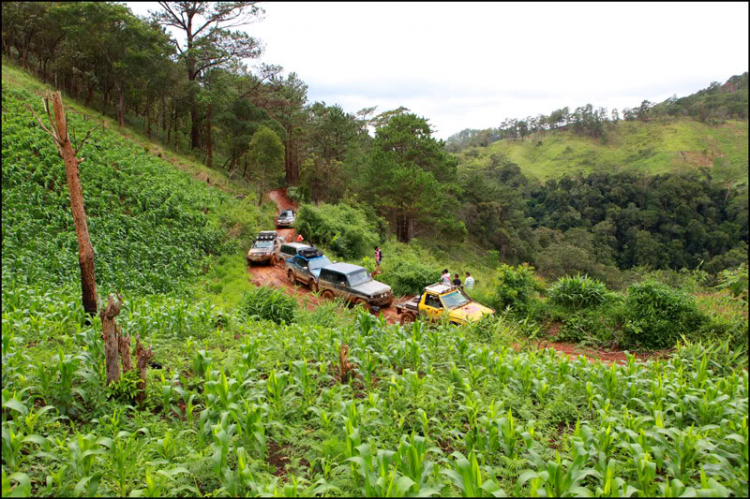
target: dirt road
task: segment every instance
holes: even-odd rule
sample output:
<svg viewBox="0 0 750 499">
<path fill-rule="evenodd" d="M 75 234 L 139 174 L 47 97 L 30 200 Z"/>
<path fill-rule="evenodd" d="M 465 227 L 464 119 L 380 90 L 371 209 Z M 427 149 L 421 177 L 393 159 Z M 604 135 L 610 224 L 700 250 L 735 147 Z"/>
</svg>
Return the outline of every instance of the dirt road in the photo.
<svg viewBox="0 0 750 499">
<path fill-rule="evenodd" d="M 271 286 L 282 289 L 287 294 L 294 297 L 309 310 L 313 309 L 324 299 L 313 295 L 307 287 L 294 285 L 288 280 L 282 262 L 274 266 L 263 264 L 249 267 L 248 271 L 251 275 L 251 282 L 256 286 Z M 597 351 L 583 348 L 576 344 L 544 341 L 539 344 L 540 348 L 551 348 L 562 354 L 566 354 L 573 358 L 581 354 L 591 361 L 598 359 L 607 364 L 614 362 L 622 364 L 628 362 L 624 352 L 616 351 Z M 277 204 L 279 211 L 285 209 L 297 209 L 295 203 L 290 200 L 286 194 L 286 189 L 280 189 L 269 192 L 270 198 Z M 379 311 L 386 317 L 388 323 L 394 324 L 399 322 L 400 317 L 397 313 L 395 304 L 403 301 L 409 297 L 401 297 L 394 300 L 394 306 Z M 292 229 L 279 229 L 276 231 L 290 243 L 296 236 L 296 231 Z M 640 360 L 646 360 L 654 355 L 637 354 L 636 357 Z"/>
<path fill-rule="evenodd" d="M 262 264 L 249 267 L 248 271 L 251 275 L 251 282 L 256 286 L 270 286 L 283 289 L 287 295 L 294 296 L 309 309 L 313 309 L 323 298 L 315 297 L 307 287 L 293 285 L 288 279 L 284 271 L 283 261 L 275 266 Z M 286 209 L 297 209 L 296 205 L 286 194 L 286 189 L 278 189 L 270 192 L 269 196 L 277 205 L 280 211 Z M 387 323 L 397 323 L 399 319 L 395 306 L 380 311 L 387 319 Z M 288 242 L 292 242 L 297 235 L 295 229 L 277 229 L 278 234 Z"/>
</svg>

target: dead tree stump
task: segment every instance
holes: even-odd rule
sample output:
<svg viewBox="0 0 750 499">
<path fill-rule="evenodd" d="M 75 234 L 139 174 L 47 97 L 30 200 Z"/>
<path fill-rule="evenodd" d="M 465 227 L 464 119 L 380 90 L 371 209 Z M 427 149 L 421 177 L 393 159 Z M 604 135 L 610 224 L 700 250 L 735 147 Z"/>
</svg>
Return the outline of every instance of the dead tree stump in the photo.
<svg viewBox="0 0 750 499">
<path fill-rule="evenodd" d="M 139 340 L 139 334 L 136 337 L 136 365 L 139 372 L 140 381 L 138 385 L 139 391 L 136 397 L 138 404 L 142 404 L 145 398 L 147 378 L 147 368 L 149 360 L 154 356 L 151 348 L 145 349 L 141 344 Z"/>
<path fill-rule="evenodd" d="M 127 372 L 132 370 L 132 362 L 130 354 L 131 339 L 129 335 L 123 337 L 121 327 L 117 324 L 116 328 L 119 352 L 122 364 L 123 373 Z"/>
<path fill-rule="evenodd" d="M 104 344 L 107 378 L 106 385 L 120 380 L 120 365 L 118 361 L 118 353 L 120 346 L 118 330 L 119 328 L 115 323 L 114 319 L 120 313 L 122 305 L 122 297 L 115 298 L 115 294 L 109 294 L 107 307 L 99 312 L 102 322 L 102 336 Z M 128 362 L 130 365 L 130 358 L 128 353 Z"/>
</svg>

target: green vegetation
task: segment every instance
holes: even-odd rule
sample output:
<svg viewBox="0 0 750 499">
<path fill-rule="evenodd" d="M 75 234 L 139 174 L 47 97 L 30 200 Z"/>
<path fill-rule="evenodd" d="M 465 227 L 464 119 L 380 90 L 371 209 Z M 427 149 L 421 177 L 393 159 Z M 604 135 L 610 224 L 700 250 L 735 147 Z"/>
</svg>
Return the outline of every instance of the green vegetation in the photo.
<svg viewBox="0 0 750 499">
<path fill-rule="evenodd" d="M 296 217 L 295 226 L 297 232 L 302 234 L 307 240 L 323 247 L 329 248 L 337 255 L 345 259 L 356 259 L 371 253 L 378 244 L 380 239 L 376 225 L 368 220 L 364 212 L 344 203 L 335 205 L 324 204 L 319 206 L 307 205 L 302 205 Z"/>
<path fill-rule="evenodd" d="M 630 287 L 625 305 L 628 311 L 628 322 L 625 328 L 625 345 L 632 347 L 661 348 L 671 348 L 677 341 L 681 334 L 692 331 L 698 331 L 706 320 L 706 316 L 699 311 L 692 297 L 664 285 L 652 282 L 644 282 Z"/>
<path fill-rule="evenodd" d="M 520 140 L 499 140 L 485 147 L 470 148 L 458 153 L 461 168 L 487 164 L 492 156 L 505 157 L 520 167 L 524 175 L 543 180 L 582 173 L 609 172 L 627 172 L 651 175 L 680 172 L 694 172 L 703 167 L 709 168 L 713 177 L 724 183 L 747 184 L 748 121 L 728 121 L 720 125 L 712 125 L 683 118 L 670 122 L 620 122 L 609 131 L 605 143 L 599 138 L 578 135 L 569 130 L 550 131 Z"/>
<path fill-rule="evenodd" d="M 81 180 L 94 250 L 98 293 L 121 292 L 125 300 L 116 325 L 152 351 L 144 401 L 135 369 L 107 387 L 101 316 L 87 317 L 80 303 L 76 243 L 61 160 L 24 105 L 37 105 L 42 84 L 15 68 L 3 64 L 2 335 L 2 496 L 503 496 L 748 496 L 748 445 L 747 192 L 735 167 L 747 163 L 747 123 L 720 120 L 746 117 L 746 75 L 724 90 L 710 89 L 694 98 L 628 110 L 616 126 L 592 106 L 502 128 L 515 134 L 487 147 L 525 147 L 536 126 L 552 128 L 529 155 L 558 147 L 551 139 L 571 136 L 601 153 L 574 152 L 567 166 L 593 173 L 538 182 L 512 157 L 462 151 L 457 163 L 432 136 L 428 121 L 401 108 L 370 118 L 373 108 L 349 116 L 340 107 L 306 103 L 306 86 L 293 74 L 279 79 L 280 68 L 265 66 L 255 75 L 236 62 L 261 54 L 256 39 L 223 28 L 241 11 L 251 18 L 262 12 L 257 6 L 225 3 L 174 6 L 192 18 L 196 5 L 210 21 L 211 29 L 184 26 L 196 46 L 175 58 L 164 32 L 116 4 L 4 2 L 2 51 L 66 91 L 107 112 L 117 111 L 117 122 L 72 103 L 68 122 L 79 138 L 101 121 L 82 151 Z M 297 223 L 307 240 L 372 270 L 374 245 L 384 246 L 381 279 L 400 293 L 417 293 L 445 268 L 477 277 L 471 297 L 498 309 L 495 317 L 463 327 L 417 322 L 404 328 L 335 301 L 319 304 L 250 283 L 243 255 L 253 234 L 270 226 L 276 207 L 261 203 L 264 186 L 275 182 L 283 158 L 287 183 L 300 184 L 295 194 L 316 204 L 301 207 Z M 704 155 L 714 161 L 711 172 L 654 176 L 669 151 L 698 151 L 692 139 L 658 138 L 663 126 L 694 127 L 701 134 L 717 133 Z M 537 346 L 541 340 L 572 340 L 586 346 L 668 350 L 644 363 L 628 353 L 621 365 L 570 357 Z M 602 172 L 621 151 L 627 153 L 622 165 L 648 169 L 648 175 Z M 148 141 L 156 136 L 171 149 L 192 149 L 207 167 Z M 165 26 L 175 14 L 163 11 L 156 17 Z"/>
<path fill-rule="evenodd" d="M 240 311 L 250 317 L 256 317 L 260 319 L 272 321 L 276 323 L 288 323 L 292 322 L 297 305 L 296 299 L 287 295 L 282 291 L 273 289 L 269 287 L 258 287 L 244 294 L 242 301 L 239 306 Z"/>
</svg>

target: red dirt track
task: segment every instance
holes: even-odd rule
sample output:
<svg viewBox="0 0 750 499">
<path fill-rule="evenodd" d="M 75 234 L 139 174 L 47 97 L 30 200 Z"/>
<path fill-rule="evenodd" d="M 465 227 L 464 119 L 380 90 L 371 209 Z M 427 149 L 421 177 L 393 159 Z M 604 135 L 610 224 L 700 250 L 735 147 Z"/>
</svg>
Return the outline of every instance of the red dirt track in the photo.
<svg viewBox="0 0 750 499">
<path fill-rule="evenodd" d="M 274 266 L 264 264 L 248 267 L 248 272 L 251 276 L 251 282 L 256 286 L 271 286 L 282 289 L 290 296 L 294 296 L 309 310 L 314 309 L 323 298 L 315 297 L 306 286 L 299 285 L 295 286 L 288 280 L 282 262 Z M 604 363 L 616 363 L 623 364 L 627 363 L 627 358 L 623 351 L 597 351 L 583 348 L 575 344 L 543 341 L 539 343 L 539 348 L 552 348 L 561 354 L 565 354 L 572 358 L 583 355 L 590 361 L 600 360 Z M 297 209 L 296 205 L 287 197 L 286 189 L 270 190 L 269 197 L 277 204 L 279 211 L 283 209 Z M 408 297 L 401 297 L 396 299 L 394 306 L 379 311 L 386 317 L 388 324 L 395 324 L 399 322 L 399 318 L 395 305 Z M 292 229 L 277 229 L 278 234 L 283 236 L 287 242 L 291 242 L 296 236 L 296 231 Z M 637 360 L 645 361 L 655 355 L 636 354 Z M 662 352 L 654 354 L 658 356 L 665 354 Z"/>
</svg>

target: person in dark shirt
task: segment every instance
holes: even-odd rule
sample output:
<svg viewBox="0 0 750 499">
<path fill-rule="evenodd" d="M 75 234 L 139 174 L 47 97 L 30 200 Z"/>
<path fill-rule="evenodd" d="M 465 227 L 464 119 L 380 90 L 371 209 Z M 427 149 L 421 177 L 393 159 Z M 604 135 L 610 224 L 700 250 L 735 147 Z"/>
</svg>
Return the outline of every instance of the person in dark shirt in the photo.
<svg viewBox="0 0 750 499">
<path fill-rule="evenodd" d="M 462 283 L 457 272 L 455 275 L 454 273 L 454 279 L 452 282 L 453 285 L 460 288 Z"/>
</svg>

